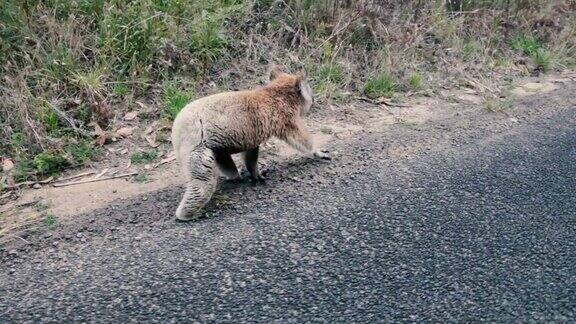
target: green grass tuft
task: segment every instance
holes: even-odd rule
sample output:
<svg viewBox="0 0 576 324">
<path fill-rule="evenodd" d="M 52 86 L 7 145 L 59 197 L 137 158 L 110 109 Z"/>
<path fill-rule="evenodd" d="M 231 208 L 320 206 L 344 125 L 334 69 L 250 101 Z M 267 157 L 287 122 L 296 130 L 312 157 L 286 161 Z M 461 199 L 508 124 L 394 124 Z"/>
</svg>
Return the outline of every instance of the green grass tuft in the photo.
<svg viewBox="0 0 576 324">
<path fill-rule="evenodd" d="M 422 75 L 418 73 L 415 73 L 410 76 L 408 81 L 409 85 L 412 90 L 421 90 L 423 87 L 423 79 Z"/>
<path fill-rule="evenodd" d="M 55 227 L 56 223 L 56 219 L 54 215 L 52 213 L 46 212 L 45 214 L 44 223 L 49 229 L 53 229 Z"/>
<path fill-rule="evenodd" d="M 70 153 L 77 165 L 81 165 L 87 162 L 95 155 L 96 151 L 94 144 L 92 141 L 83 140 L 78 143 L 69 145 L 67 149 Z"/>
<path fill-rule="evenodd" d="M 142 164 L 149 163 L 155 160 L 158 156 L 158 152 L 155 150 L 152 150 L 148 151 L 143 151 L 135 153 L 131 155 L 131 162 L 137 164 Z"/>
<path fill-rule="evenodd" d="M 180 111 L 189 103 L 192 98 L 192 94 L 178 89 L 171 85 L 165 87 L 163 98 L 162 97 L 165 108 L 165 111 L 168 118 L 174 120 Z"/>
<path fill-rule="evenodd" d="M 387 73 L 381 73 L 368 79 L 364 85 L 364 91 L 365 95 L 371 98 L 388 97 L 392 97 L 396 90 L 396 85 L 392 77 Z"/>
<path fill-rule="evenodd" d="M 542 71 L 546 72 L 550 70 L 552 66 L 552 57 L 551 53 L 547 50 L 541 48 L 537 50 L 531 55 L 531 58 L 533 62 L 537 69 L 541 69 Z"/>
<path fill-rule="evenodd" d="M 525 55 L 530 56 L 535 55 L 533 54 L 541 48 L 540 44 L 533 36 L 527 36 L 521 35 L 513 38 L 512 41 L 512 48 L 517 50 L 521 50 Z"/>
<path fill-rule="evenodd" d="M 36 155 L 34 159 L 34 167 L 38 174 L 43 175 L 51 175 L 63 170 L 70 166 L 70 163 L 64 156 L 57 153 L 41 153 Z"/>
</svg>

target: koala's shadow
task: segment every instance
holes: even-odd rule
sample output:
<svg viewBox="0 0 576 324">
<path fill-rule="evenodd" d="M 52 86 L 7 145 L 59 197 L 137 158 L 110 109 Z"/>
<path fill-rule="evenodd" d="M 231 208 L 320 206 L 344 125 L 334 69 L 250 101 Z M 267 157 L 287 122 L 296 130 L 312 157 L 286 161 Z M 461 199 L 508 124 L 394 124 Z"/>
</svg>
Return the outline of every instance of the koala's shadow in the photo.
<svg viewBox="0 0 576 324">
<path fill-rule="evenodd" d="M 292 179 L 295 177 L 301 176 L 307 172 L 312 170 L 314 166 L 319 166 L 329 163 L 329 161 L 319 160 L 305 157 L 301 157 L 292 160 L 279 162 L 271 161 L 261 166 L 261 173 L 266 181 L 254 181 L 250 179 L 246 170 L 241 171 L 241 179 L 237 180 L 226 180 L 223 176 L 219 179 L 216 191 L 209 203 L 204 206 L 204 211 L 203 216 L 198 221 L 209 219 L 215 212 L 225 210 L 232 205 L 229 201 L 230 196 L 234 202 L 237 200 L 235 196 L 244 193 L 248 190 L 254 190 L 270 188 L 274 188 L 279 185 L 286 186 L 286 179 Z M 297 185 L 291 181 L 289 185 Z"/>
</svg>

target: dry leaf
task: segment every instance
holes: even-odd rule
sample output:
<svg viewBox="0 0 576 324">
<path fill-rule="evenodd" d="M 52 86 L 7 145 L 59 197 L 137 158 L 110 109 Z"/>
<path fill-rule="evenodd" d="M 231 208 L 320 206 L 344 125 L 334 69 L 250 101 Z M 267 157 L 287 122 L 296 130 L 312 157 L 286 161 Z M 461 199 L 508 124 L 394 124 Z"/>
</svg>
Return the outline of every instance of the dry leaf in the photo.
<svg viewBox="0 0 576 324">
<path fill-rule="evenodd" d="M 98 124 L 94 122 L 92 122 L 88 125 L 94 127 L 94 131 L 96 135 L 96 142 L 99 146 L 103 146 L 105 143 L 107 138 L 106 134 Z"/>
<path fill-rule="evenodd" d="M 145 139 L 151 147 L 155 148 L 159 146 L 160 144 L 156 142 L 156 138 L 155 134 L 150 134 L 152 135 L 145 135 L 144 137 Z"/>
<path fill-rule="evenodd" d="M 155 128 L 154 125 L 151 125 L 147 127 L 145 131 L 145 134 L 152 134 L 150 133 L 154 132 Z"/>
<path fill-rule="evenodd" d="M 115 136 L 125 138 L 133 134 L 133 128 L 129 127 L 123 127 L 119 129 L 115 132 Z"/>
<path fill-rule="evenodd" d="M 169 163 L 170 162 L 175 160 L 176 159 L 175 156 L 172 156 L 161 160 L 160 163 L 161 164 Z"/>
<path fill-rule="evenodd" d="M 14 165 L 13 161 L 9 159 L 3 159 L 2 166 L 2 170 L 5 172 L 7 172 L 13 169 Z"/>
<path fill-rule="evenodd" d="M 140 101 L 136 101 L 136 105 L 137 104 L 143 109 L 147 109 L 148 107 L 148 106 Z"/>
<path fill-rule="evenodd" d="M 129 112 L 125 114 L 124 119 L 124 120 L 129 121 L 133 120 L 137 117 L 138 113 L 139 112 L 133 111 L 131 112 Z"/>
<path fill-rule="evenodd" d="M 98 135 L 98 136 L 96 140 L 96 144 L 100 146 L 103 146 L 105 144 L 107 137 L 106 139 L 106 135 L 105 133 L 103 134 Z"/>
</svg>

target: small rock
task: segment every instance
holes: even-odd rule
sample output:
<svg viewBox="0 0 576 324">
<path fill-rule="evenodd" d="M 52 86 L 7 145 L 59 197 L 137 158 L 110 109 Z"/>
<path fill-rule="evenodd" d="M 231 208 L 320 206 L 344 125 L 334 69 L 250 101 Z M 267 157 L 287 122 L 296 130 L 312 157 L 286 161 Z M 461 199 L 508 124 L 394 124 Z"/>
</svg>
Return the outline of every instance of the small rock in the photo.
<svg viewBox="0 0 576 324">
<path fill-rule="evenodd" d="M 143 238 L 139 236 L 137 236 L 133 238 L 135 239 L 133 240 L 139 241 Z"/>
<path fill-rule="evenodd" d="M 41 189 L 42 187 L 39 183 L 35 183 L 33 186 L 34 189 Z"/>
<path fill-rule="evenodd" d="M 78 233 L 75 235 L 79 238 L 83 236 L 82 233 Z"/>
<path fill-rule="evenodd" d="M 518 121 L 518 119 L 513 117 L 509 119 L 511 122 L 517 123 Z"/>
<path fill-rule="evenodd" d="M 17 250 L 13 249 L 14 250 L 10 250 L 9 253 L 8 251 L 9 255 L 17 255 L 18 254 Z"/>
</svg>

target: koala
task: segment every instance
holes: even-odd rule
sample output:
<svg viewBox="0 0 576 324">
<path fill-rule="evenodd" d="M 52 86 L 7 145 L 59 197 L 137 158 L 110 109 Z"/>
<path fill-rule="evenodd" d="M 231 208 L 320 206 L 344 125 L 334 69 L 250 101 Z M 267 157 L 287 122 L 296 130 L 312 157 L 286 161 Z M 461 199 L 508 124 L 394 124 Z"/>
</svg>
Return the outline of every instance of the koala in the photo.
<svg viewBox="0 0 576 324">
<path fill-rule="evenodd" d="M 203 206 L 209 202 L 217 186 L 218 170 L 229 179 L 239 179 L 240 175 L 231 155 L 241 153 L 248 173 L 253 181 L 259 181 L 263 179 L 258 169 L 259 146 L 272 137 L 281 139 L 297 150 L 316 158 L 329 159 L 327 152 L 317 149 L 302 119 L 308 112 L 313 102 L 312 91 L 306 80 L 305 74 L 301 72 L 295 75 L 284 73 L 276 66 L 269 71 L 269 81 L 266 85 L 256 89 L 221 93 L 201 98 L 186 105 L 177 116 L 172 126 L 172 140 L 177 161 L 182 169 L 186 183 L 184 195 L 176 211 L 176 218 L 183 221 L 197 219 Z"/>
</svg>

